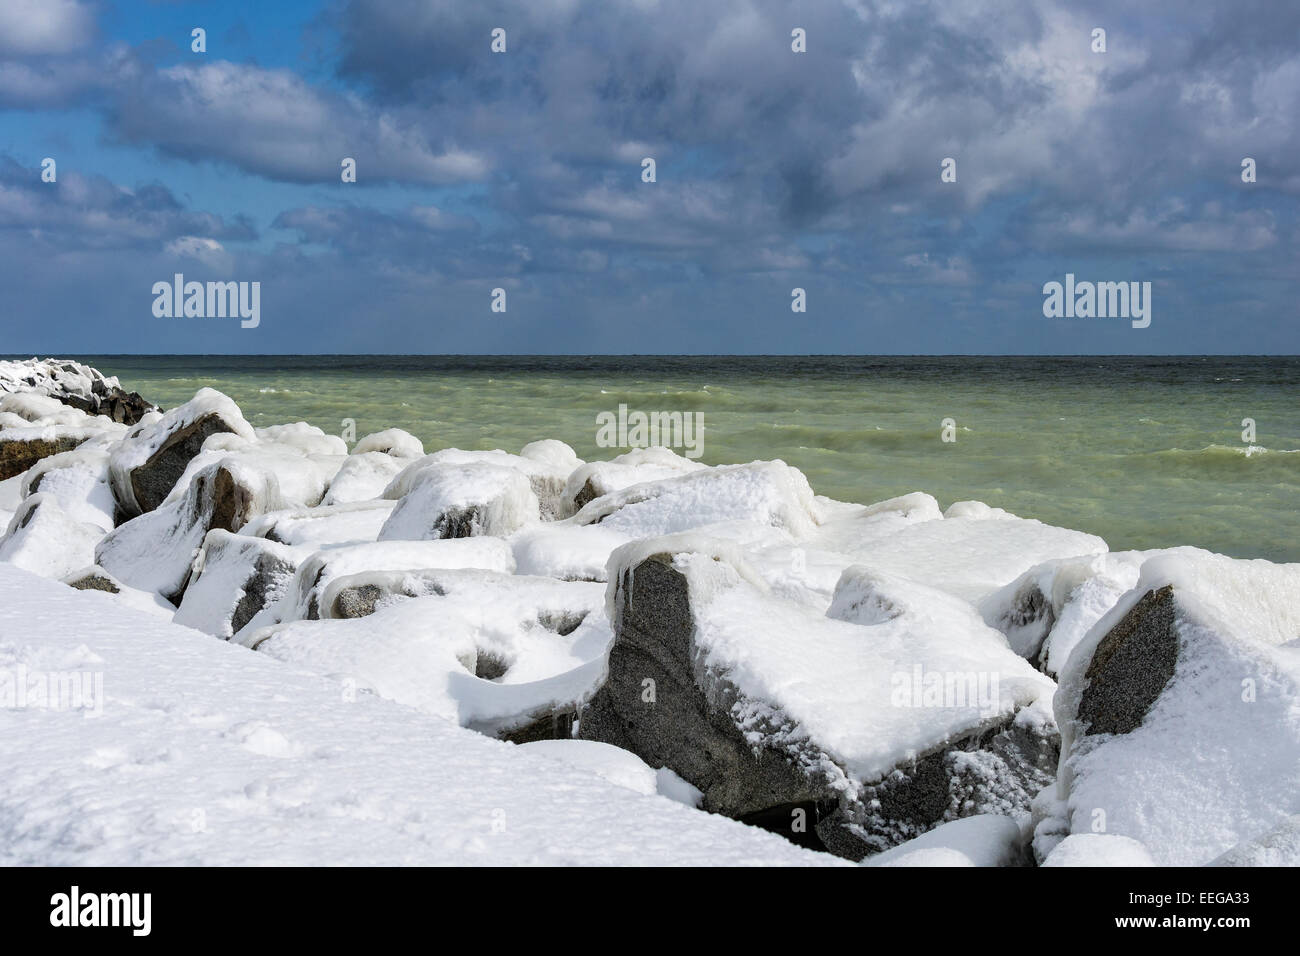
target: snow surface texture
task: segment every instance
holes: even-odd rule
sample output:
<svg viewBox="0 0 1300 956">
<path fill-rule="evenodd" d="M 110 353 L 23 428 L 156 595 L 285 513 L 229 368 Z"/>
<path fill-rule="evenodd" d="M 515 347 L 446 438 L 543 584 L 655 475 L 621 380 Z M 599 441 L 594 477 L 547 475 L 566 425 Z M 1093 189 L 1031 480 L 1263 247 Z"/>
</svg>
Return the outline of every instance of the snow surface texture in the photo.
<svg viewBox="0 0 1300 956">
<path fill-rule="evenodd" d="M 1189 548 L 1154 556 L 1143 563 L 1139 580 L 1074 649 L 1062 672 L 1055 708 L 1063 739 L 1058 798 L 1063 801 L 1070 841 L 1089 832 L 1102 819 L 1105 833 L 1136 840 L 1158 865 L 1204 865 L 1239 846 L 1257 841 L 1284 849 L 1296 841 L 1283 833 L 1300 809 L 1300 570 L 1300 566 L 1236 560 Z M 1178 647 L 1173 673 L 1137 727 L 1125 733 L 1090 733 L 1078 715 L 1095 652 L 1102 641 L 1147 594 L 1172 586 L 1172 628 Z M 1066 845 L 1062 842 L 1048 857 L 1055 857 Z"/>
<path fill-rule="evenodd" d="M 74 444 L 0 484 L 0 678 L 27 670 L 105 672 L 104 718 L 25 708 L 1 740 L 13 771 L 0 786 L 0 859 L 15 862 L 828 862 L 773 837 L 693 810 L 704 797 L 671 769 L 576 736 L 583 708 L 607 679 L 618 581 L 648 557 L 669 552 L 689 582 L 699 669 L 746 703 L 733 717 L 755 748 L 781 745 L 852 790 L 948 742 L 1005 722 L 1063 736 L 1059 778 L 1020 816 L 957 819 L 866 861 L 872 865 L 1015 865 L 1032 860 L 1053 865 L 1300 863 L 1300 566 L 1236 561 L 1192 549 L 1110 554 L 1103 540 L 967 501 L 946 508 L 921 491 L 865 506 L 816 496 L 801 472 L 780 461 L 709 467 L 664 449 L 637 449 L 605 462 L 584 462 L 562 441 L 534 441 L 519 451 L 426 450 L 398 428 L 365 436 L 352 447 L 304 422 L 253 429 L 230 398 L 207 388 L 171 412 L 149 411 L 131 428 L 60 402 L 55 395 L 101 394 L 118 383 L 80 365 L 0 362 L 0 436 L 20 450 L 32 437 Z M 1172 586 L 1178 666 L 1139 725 L 1125 733 L 1089 733 L 1078 716 L 1095 650 L 1147 593 Z M 987 698 L 946 706 L 897 705 L 930 674 L 996 676 Z M 144 466 L 151 509 L 140 515 L 131 474 Z M 533 741 L 515 749 L 491 736 Z M 216 429 L 186 430 L 215 415 Z"/>
<path fill-rule="evenodd" d="M 8 566 L 0 566 L 0 675 L 25 674 L 30 684 L 53 672 L 86 675 L 90 691 L 76 707 L 28 706 L 6 710 L 0 757 L 8 771 L 0 778 L 0 863 L 7 865 L 536 865 L 834 865 L 841 861 L 797 848 L 780 837 L 615 783 L 568 761 L 493 740 L 365 693 L 350 699 L 341 685 L 213 638 L 123 607 L 107 593 L 74 591 Z"/>
</svg>

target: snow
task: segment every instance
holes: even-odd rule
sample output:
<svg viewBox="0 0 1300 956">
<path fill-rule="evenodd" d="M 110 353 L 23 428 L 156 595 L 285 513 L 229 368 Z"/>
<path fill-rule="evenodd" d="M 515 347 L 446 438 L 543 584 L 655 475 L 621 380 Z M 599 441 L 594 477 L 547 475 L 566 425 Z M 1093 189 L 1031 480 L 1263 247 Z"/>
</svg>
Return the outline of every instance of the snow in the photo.
<svg viewBox="0 0 1300 956">
<path fill-rule="evenodd" d="M 352 455 L 358 456 L 374 453 L 382 453 L 397 459 L 421 458 L 424 454 L 423 446 L 418 438 L 399 428 L 392 428 L 366 435 L 359 440 L 352 449 Z"/>
<path fill-rule="evenodd" d="M 366 501 L 379 498 L 390 482 L 405 466 L 404 461 L 382 452 L 370 451 L 351 455 L 346 458 L 331 480 L 327 491 L 321 503 L 327 505 Z"/>
<path fill-rule="evenodd" d="M 611 460 L 574 465 L 565 484 L 563 495 L 566 502 L 571 502 L 589 483 L 596 498 L 637 484 L 669 478 L 704 469 L 706 465 L 678 455 L 667 447 L 656 446 L 642 449 L 634 449 Z"/>
<path fill-rule="evenodd" d="M 534 741 L 521 745 L 526 750 L 561 762 L 568 766 L 593 774 L 610 783 L 641 794 L 658 794 L 691 807 L 697 807 L 702 797 L 701 793 L 668 768 L 653 769 L 632 752 L 602 742 L 572 739 Z"/>
<path fill-rule="evenodd" d="M 55 496 L 39 493 L 26 498 L 9 521 L 5 537 L 0 540 L 0 562 L 9 562 L 36 574 L 57 579 L 94 562 L 95 546 L 103 534 L 102 528 L 82 521 L 62 507 Z"/>
<path fill-rule="evenodd" d="M 588 503 L 572 519 L 575 524 L 599 524 L 635 539 L 671 534 L 725 522 L 749 521 L 780 529 L 796 537 L 810 533 L 819 521 L 813 494 L 803 474 L 780 460 L 703 469 L 677 477 L 633 485 Z"/>
<path fill-rule="evenodd" d="M 332 578 L 364 572 L 472 568 L 510 574 L 515 570 L 513 554 L 504 540 L 488 537 L 423 541 L 386 541 L 324 549 L 314 553 L 300 565 L 291 588 L 276 608 L 277 620 L 286 621 L 307 618 Z"/>
<path fill-rule="evenodd" d="M 629 541 L 628 536 L 601 525 L 576 526 L 566 522 L 550 522 L 522 529 L 511 536 L 510 541 L 520 573 L 552 576 L 564 580 L 606 581 L 606 562 L 614 550 Z"/>
<path fill-rule="evenodd" d="M 372 500 L 352 503 L 326 505 L 310 508 L 291 508 L 272 511 L 252 519 L 240 530 L 241 534 L 266 538 L 286 544 L 318 550 L 374 542 L 397 502 L 384 500 Z"/>
<path fill-rule="evenodd" d="M 591 697 L 605 676 L 604 656 L 612 636 L 601 610 L 602 586 L 464 569 L 412 576 L 414 596 L 383 600 L 374 613 L 361 618 L 295 621 L 261 631 L 251 643 L 259 651 L 324 674 L 338 675 L 380 695 L 487 732 L 510 730 L 558 707 L 572 710 Z M 333 580 L 333 585 L 375 581 L 376 571 Z M 484 661 L 504 672 L 490 680 L 474 676 Z M 319 603 L 323 609 L 331 605 L 328 589 Z"/>
<path fill-rule="evenodd" d="M 250 581 L 257 572 L 265 576 L 265 604 L 273 604 L 287 593 L 294 571 L 312 553 L 309 549 L 292 547 L 260 538 L 214 529 L 207 533 L 193 565 L 193 575 L 174 618 L 176 622 L 230 641 L 237 629 L 232 625 L 236 610 L 245 596 Z"/>
<path fill-rule="evenodd" d="M 7 709 L 0 759 L 8 769 L 0 780 L 0 863 L 8 865 L 654 865 L 835 865 L 841 861 L 794 847 L 780 837 L 655 796 L 639 794 L 520 747 L 498 742 L 366 694 L 348 696 L 343 687 L 270 658 L 122 607 L 103 593 L 75 591 L 0 565 L 0 673 L 82 672 L 102 678 L 102 711 L 31 706 Z M 33 636 L 29 621 L 39 615 L 44 627 Z"/>
<path fill-rule="evenodd" d="M 1149 867 L 1156 865 L 1146 847 L 1138 841 L 1126 836 L 1101 833 L 1080 833 L 1070 835 L 1060 842 L 1040 865 L 1047 867 Z"/>
<path fill-rule="evenodd" d="M 34 489 L 57 500 L 64 511 L 76 520 L 98 526 L 105 532 L 113 528 L 116 505 L 108 481 L 108 451 L 102 448 L 83 445 L 71 451 L 57 454 L 41 460 L 21 476 L 23 495 L 30 495 Z"/>
<path fill-rule="evenodd" d="M 1067 801 L 1070 832 L 1090 831 L 1098 809 L 1104 812 L 1106 832 L 1142 842 L 1158 865 L 1203 865 L 1241 843 L 1260 837 L 1300 811 L 1300 601 L 1300 565 L 1236 560 L 1189 548 L 1157 554 L 1142 565 L 1138 583 L 1089 632 L 1073 651 L 1062 672 L 1054 709 L 1063 735 L 1059 796 Z M 1076 715 L 1087 681 L 1085 674 L 1097 645 L 1145 593 L 1173 585 L 1178 653 L 1173 675 L 1140 725 L 1124 735 L 1084 735 Z"/>
<path fill-rule="evenodd" d="M 465 464 L 438 462 L 410 467 L 395 479 L 385 495 L 392 498 L 398 489 L 405 489 L 399 502 L 379 532 L 379 540 L 415 540 L 484 535 L 507 536 L 525 525 L 540 520 L 539 503 L 527 477 L 515 468 L 475 461 Z M 466 528 L 455 528 L 458 523 L 466 524 Z"/>
<path fill-rule="evenodd" d="M 1010 817 L 988 814 L 979 814 L 942 824 L 922 835 L 862 861 L 862 865 L 874 867 L 995 867 L 1014 865 L 1020 857 L 1022 837 L 1019 825 Z"/>
</svg>

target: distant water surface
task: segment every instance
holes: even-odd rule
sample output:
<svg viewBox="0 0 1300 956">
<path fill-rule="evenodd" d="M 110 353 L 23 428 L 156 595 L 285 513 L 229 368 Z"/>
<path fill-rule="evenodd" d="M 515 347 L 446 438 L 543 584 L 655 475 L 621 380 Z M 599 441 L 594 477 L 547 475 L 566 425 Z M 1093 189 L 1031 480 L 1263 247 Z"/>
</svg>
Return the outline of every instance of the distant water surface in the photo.
<svg viewBox="0 0 1300 956">
<path fill-rule="evenodd" d="M 429 451 L 447 447 L 517 450 L 531 440 L 548 436 L 570 443 L 582 458 L 610 457 L 618 452 L 596 448 L 596 415 L 625 404 L 632 410 L 702 412 L 705 430 L 702 461 L 714 464 L 780 458 L 804 471 L 818 494 L 865 503 L 916 490 L 930 492 L 943 504 L 975 498 L 1025 516 L 1100 534 L 1115 550 L 1190 544 L 1240 557 L 1300 561 L 1300 357 L 715 357 L 89 356 L 82 358 L 156 402 L 173 407 L 207 384 L 232 396 L 255 426 L 304 420 L 338 435 L 346 418 L 356 420 L 357 436 L 396 425 L 420 437 Z M 941 421 L 955 419 L 957 442 L 940 441 Z M 1255 448 L 1242 441 L 1244 418 L 1256 421 Z"/>
</svg>

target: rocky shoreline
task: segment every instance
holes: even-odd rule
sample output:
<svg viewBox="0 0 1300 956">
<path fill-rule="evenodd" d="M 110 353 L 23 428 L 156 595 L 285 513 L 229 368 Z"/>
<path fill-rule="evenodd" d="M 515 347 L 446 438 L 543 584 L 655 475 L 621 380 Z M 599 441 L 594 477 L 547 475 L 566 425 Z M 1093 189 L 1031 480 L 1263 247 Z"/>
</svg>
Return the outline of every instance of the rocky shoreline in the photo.
<svg viewBox="0 0 1300 956">
<path fill-rule="evenodd" d="M 946 508 L 921 491 L 864 506 L 818 497 L 798 470 L 778 461 L 708 467 L 664 448 L 635 449 L 606 461 L 584 462 L 564 443 L 544 438 L 514 452 L 447 449 L 426 455 L 420 440 L 395 428 L 347 443 L 303 422 L 255 429 L 226 395 L 202 388 L 191 401 L 164 412 L 97 371 L 70 361 L 0 362 L 0 559 L 75 588 L 104 590 L 129 605 L 506 741 L 635 754 L 674 799 L 778 832 L 795 842 L 869 864 L 1088 865 L 1300 863 L 1300 566 L 1237 560 L 1190 548 L 1111 553 L 1102 539 L 967 501 Z"/>
</svg>

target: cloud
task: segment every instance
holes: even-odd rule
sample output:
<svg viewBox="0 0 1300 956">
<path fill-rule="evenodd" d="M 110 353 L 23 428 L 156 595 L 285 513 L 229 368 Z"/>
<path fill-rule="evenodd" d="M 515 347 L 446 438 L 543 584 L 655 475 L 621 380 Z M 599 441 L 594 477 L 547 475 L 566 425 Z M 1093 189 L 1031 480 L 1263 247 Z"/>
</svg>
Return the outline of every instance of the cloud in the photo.
<svg viewBox="0 0 1300 956">
<path fill-rule="evenodd" d="M 94 35 L 94 18 L 89 5 L 78 0 L 6 0 L 0 7 L 0 54 L 32 55 L 65 53 L 86 45 Z"/>
</svg>

